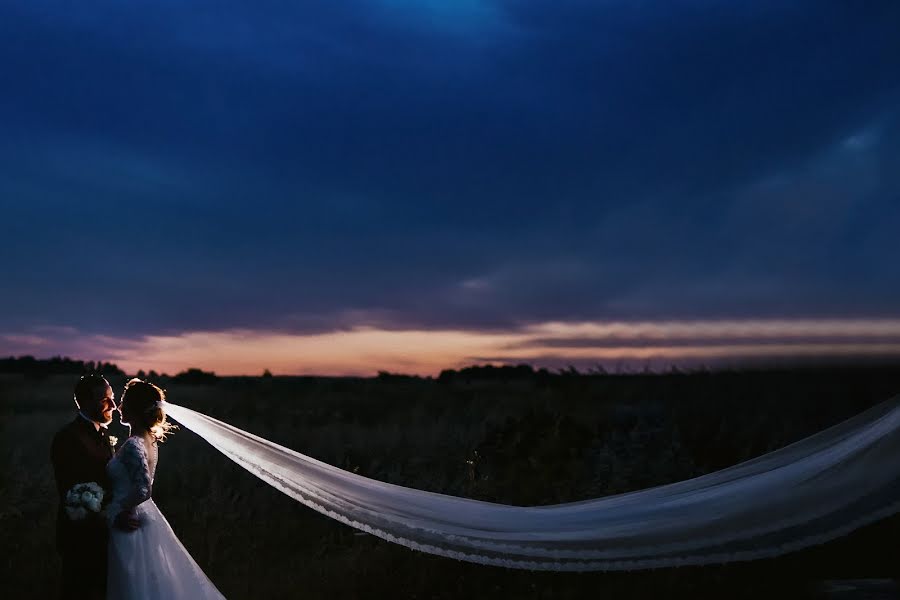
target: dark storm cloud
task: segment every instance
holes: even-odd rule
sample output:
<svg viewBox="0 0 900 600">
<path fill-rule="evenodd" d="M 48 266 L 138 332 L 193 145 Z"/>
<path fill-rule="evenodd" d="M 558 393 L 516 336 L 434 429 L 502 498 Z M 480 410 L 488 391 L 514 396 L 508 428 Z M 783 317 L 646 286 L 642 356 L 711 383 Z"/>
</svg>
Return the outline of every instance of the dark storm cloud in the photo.
<svg viewBox="0 0 900 600">
<path fill-rule="evenodd" d="M 364 323 L 385 327 L 461 326 L 488 329 L 544 320 L 642 317 L 895 314 L 900 290 L 894 234 L 900 224 L 900 81 L 900 6 L 890 2 L 853 6 L 836 3 L 756 3 L 738 7 L 712 3 L 474 2 L 225 3 L 160 1 L 131 3 L 20 2 L 0 6 L 0 48 L 9 85 L 0 98 L 0 192 L 4 205 L 2 330 L 17 332 L 39 325 L 72 326 L 84 331 L 124 335 L 237 327 L 324 330 Z"/>
</svg>

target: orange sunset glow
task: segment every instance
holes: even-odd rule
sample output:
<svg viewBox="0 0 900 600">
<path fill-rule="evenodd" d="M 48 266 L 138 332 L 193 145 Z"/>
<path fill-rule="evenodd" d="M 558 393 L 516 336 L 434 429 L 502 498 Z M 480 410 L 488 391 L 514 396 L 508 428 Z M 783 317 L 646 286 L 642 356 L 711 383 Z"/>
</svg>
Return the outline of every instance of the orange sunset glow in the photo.
<svg viewBox="0 0 900 600">
<path fill-rule="evenodd" d="M 174 373 L 193 366 L 225 375 L 256 374 L 268 369 L 277 374 L 374 375 L 380 370 L 432 376 L 444 369 L 479 363 L 510 364 L 523 362 L 539 366 L 559 366 L 567 363 L 640 366 L 648 363 L 660 367 L 773 358 L 864 358 L 900 356 L 900 319 L 798 320 L 721 320 L 617 322 L 551 322 L 529 325 L 516 330 L 488 332 L 457 330 L 392 330 L 361 326 L 346 330 L 309 334 L 246 330 L 194 332 L 129 339 L 106 336 L 80 337 L 78 353 L 115 362 L 131 373 L 140 369 Z M 41 354 L 41 348 L 49 344 L 38 335 L 4 337 L 5 345 L 18 346 L 21 353 Z"/>
</svg>

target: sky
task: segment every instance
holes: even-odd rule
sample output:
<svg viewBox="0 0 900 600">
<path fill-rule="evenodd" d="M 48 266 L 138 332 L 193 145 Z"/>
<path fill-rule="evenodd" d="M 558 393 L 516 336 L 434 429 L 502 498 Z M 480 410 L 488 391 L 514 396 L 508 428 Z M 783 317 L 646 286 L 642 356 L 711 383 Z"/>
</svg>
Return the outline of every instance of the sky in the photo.
<svg viewBox="0 0 900 600">
<path fill-rule="evenodd" d="M 783 357 L 900 357 L 900 35 L 900 2 L 833 2 L 350 0 L 342 2 L 122 0 L 8 0 L 0 5 L 0 48 L 6 81 L 0 96 L 0 251 L 4 257 L 0 293 L 0 355 L 68 356 L 172 373 L 191 366 L 223 373 L 374 374 L 379 370 L 425 374 L 474 363 L 529 363 L 539 366 L 706 364 Z"/>
</svg>

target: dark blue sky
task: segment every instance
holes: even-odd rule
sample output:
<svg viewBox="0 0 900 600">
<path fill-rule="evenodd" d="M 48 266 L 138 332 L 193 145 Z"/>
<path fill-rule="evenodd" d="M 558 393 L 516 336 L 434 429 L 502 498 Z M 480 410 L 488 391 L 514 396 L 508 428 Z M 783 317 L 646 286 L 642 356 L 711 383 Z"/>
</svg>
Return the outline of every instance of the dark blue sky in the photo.
<svg viewBox="0 0 900 600">
<path fill-rule="evenodd" d="M 3 292 L 0 296 L 0 334 L 17 336 L 56 326 L 91 335 L 127 337 L 240 328 L 305 333 L 364 325 L 383 328 L 502 330 L 549 321 L 846 317 L 898 317 L 900 296 L 900 2 L 512 2 L 380 0 L 339 2 L 105 1 L 20 0 L 0 4 L 0 47 L 5 77 L 0 102 L 0 192 L 3 204 Z"/>
</svg>

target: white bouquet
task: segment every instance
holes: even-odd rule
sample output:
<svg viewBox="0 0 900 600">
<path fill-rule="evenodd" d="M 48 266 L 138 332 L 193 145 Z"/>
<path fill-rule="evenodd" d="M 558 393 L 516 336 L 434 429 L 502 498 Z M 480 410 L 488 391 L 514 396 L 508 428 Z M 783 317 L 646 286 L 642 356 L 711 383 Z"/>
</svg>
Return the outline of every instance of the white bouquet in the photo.
<svg viewBox="0 0 900 600">
<path fill-rule="evenodd" d="M 90 482 L 76 484 L 67 492 L 64 505 L 65 510 L 68 516 L 72 520 L 80 520 L 85 518 L 89 511 L 95 513 L 99 513 L 104 495 L 103 489 L 96 482 Z"/>
</svg>

